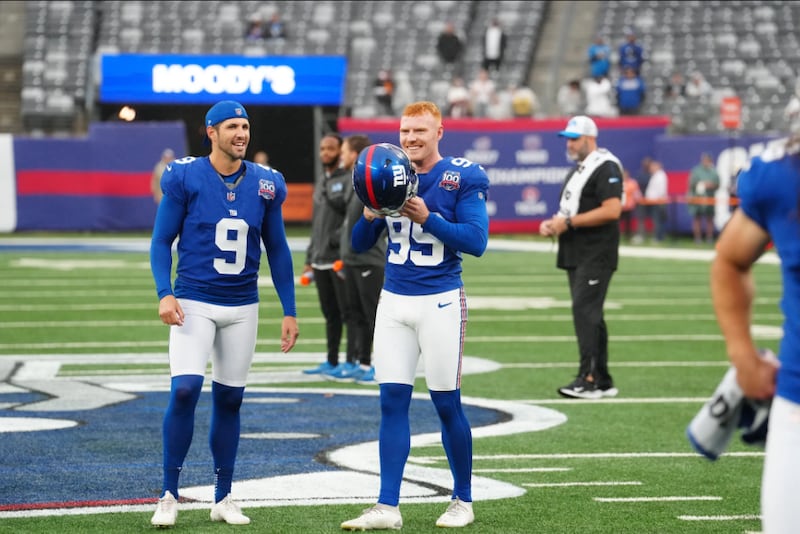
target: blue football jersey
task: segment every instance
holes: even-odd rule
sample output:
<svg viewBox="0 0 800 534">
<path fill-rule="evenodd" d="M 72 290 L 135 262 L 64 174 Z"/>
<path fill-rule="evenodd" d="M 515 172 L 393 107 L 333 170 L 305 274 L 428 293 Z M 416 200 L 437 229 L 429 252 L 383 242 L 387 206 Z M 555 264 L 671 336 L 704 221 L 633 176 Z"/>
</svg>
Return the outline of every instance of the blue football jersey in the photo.
<svg viewBox="0 0 800 534">
<path fill-rule="evenodd" d="M 419 182 L 417 195 L 424 200 L 431 214 L 425 225 L 419 225 L 404 217 L 385 217 L 388 230 L 388 241 L 384 288 L 396 294 L 409 295 L 427 295 L 451 290 L 462 286 L 461 273 L 461 251 L 478 256 L 482 254 L 488 240 L 488 218 L 486 207 L 489 179 L 481 166 L 463 158 L 448 157 L 441 160 L 427 173 L 418 175 Z"/>
<path fill-rule="evenodd" d="M 280 210 L 287 193 L 284 177 L 277 170 L 245 161 L 245 170 L 231 189 L 212 166 L 208 157 L 187 157 L 174 161 L 165 171 L 162 178 L 162 188 L 169 202 L 175 202 L 183 208 L 183 222 L 179 232 L 177 274 L 174 291 L 176 297 L 224 305 L 243 305 L 258 301 L 257 279 L 262 251 L 262 234 L 269 210 Z"/>
<path fill-rule="evenodd" d="M 783 291 L 781 307 L 784 316 L 783 335 L 779 352 L 781 363 L 777 383 L 777 394 L 800 404 L 800 158 L 796 145 L 793 153 L 788 153 L 786 139 L 771 142 L 761 155 L 753 159 L 749 167 L 740 174 L 737 184 L 740 206 L 744 213 L 768 232 L 781 259 Z"/>
</svg>

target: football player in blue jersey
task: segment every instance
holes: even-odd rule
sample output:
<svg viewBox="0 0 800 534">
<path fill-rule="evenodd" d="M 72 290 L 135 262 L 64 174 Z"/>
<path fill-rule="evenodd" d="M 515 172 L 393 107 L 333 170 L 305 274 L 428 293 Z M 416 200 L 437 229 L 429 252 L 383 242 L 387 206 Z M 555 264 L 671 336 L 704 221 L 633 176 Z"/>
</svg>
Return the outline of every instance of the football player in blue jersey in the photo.
<svg viewBox="0 0 800 534">
<path fill-rule="evenodd" d="M 179 475 L 193 437 L 195 409 L 200 396 L 208 361 L 212 359 L 210 446 L 214 463 L 215 503 L 211 510 L 211 520 L 247 525 L 250 521 L 231 497 L 231 486 L 240 433 L 240 411 L 246 380 L 256 346 L 259 304 L 257 278 L 264 244 L 273 282 L 283 309 L 280 346 L 283 353 L 292 349 L 298 336 L 292 260 L 282 217 L 282 205 L 288 192 L 284 178 L 277 170 L 243 160 L 250 138 L 249 118 L 242 104 L 232 101 L 220 101 L 209 109 L 204 120 L 212 151 L 208 157 L 183 157 L 167 166 L 160 183 L 164 194 L 158 208 L 151 241 L 151 267 L 159 299 L 159 317 L 170 327 L 169 354 L 171 382 L 170 398 L 163 420 L 163 489 L 151 523 L 163 528 L 176 522 Z M 174 288 L 171 282 L 172 246 L 177 237 L 178 264 Z"/>
<path fill-rule="evenodd" d="M 716 254 L 711 267 L 711 293 L 717 319 L 726 343 L 727 356 L 736 368 L 736 377 L 744 395 L 750 399 L 765 400 L 772 398 L 761 490 L 762 531 L 766 534 L 797 533 L 797 509 L 800 502 L 796 487 L 800 474 L 800 457 L 797 452 L 800 441 L 800 133 L 796 132 L 788 138 L 775 140 L 739 174 L 737 188 L 740 203 L 721 233 L 716 245 Z M 777 359 L 761 357 L 751 333 L 751 315 L 755 289 L 752 277 L 752 267 L 768 246 L 772 242 L 780 258 L 783 288 L 781 306 L 784 317 L 783 332 Z M 800 126 L 800 121 L 794 121 L 793 126 Z"/>
<path fill-rule="evenodd" d="M 426 383 L 441 424 L 442 441 L 454 481 L 450 504 L 435 524 L 441 527 L 462 527 L 474 522 L 471 488 L 472 462 L 472 432 L 461 403 L 461 374 L 467 310 L 461 273 L 462 252 L 481 257 L 488 243 L 488 216 L 486 206 L 489 178 L 482 167 L 464 158 L 440 156 L 439 143 L 443 135 L 442 115 L 435 103 L 422 101 L 406 105 L 400 120 L 399 138 L 402 149 L 386 144 L 368 146 L 359 156 L 353 175 L 354 188 L 366 207 L 352 230 L 353 249 L 366 252 L 388 229 L 388 245 L 384 284 L 376 314 L 373 354 L 376 379 L 380 388 L 381 421 L 379 430 L 380 490 L 377 503 L 358 517 L 340 524 L 346 530 L 396 529 L 402 526 L 399 502 L 403 472 L 410 450 L 409 410 L 419 358 L 424 361 Z"/>
</svg>

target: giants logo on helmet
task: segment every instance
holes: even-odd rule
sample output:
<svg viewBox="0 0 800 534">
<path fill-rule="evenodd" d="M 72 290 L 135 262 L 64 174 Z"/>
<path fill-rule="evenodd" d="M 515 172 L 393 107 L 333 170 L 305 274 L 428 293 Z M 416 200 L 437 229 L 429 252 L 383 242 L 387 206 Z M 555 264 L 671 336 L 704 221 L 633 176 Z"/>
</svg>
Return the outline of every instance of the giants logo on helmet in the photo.
<svg viewBox="0 0 800 534">
<path fill-rule="evenodd" d="M 417 177 L 412 168 L 408 156 L 397 146 L 387 143 L 381 143 L 366 147 L 359 155 L 353 171 L 353 186 L 355 192 L 364 205 L 379 215 L 397 215 L 407 200 L 415 195 L 417 190 Z"/>
</svg>

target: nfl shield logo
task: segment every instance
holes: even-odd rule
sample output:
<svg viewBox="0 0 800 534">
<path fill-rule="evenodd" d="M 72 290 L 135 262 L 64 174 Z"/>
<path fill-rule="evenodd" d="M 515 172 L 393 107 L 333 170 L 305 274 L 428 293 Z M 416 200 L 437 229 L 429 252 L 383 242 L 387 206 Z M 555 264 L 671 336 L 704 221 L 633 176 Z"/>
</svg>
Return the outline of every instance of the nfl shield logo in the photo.
<svg viewBox="0 0 800 534">
<path fill-rule="evenodd" d="M 229 202 L 233 202 L 235 200 L 236 196 L 235 192 L 231 191 L 230 190 L 227 194 L 227 199 Z"/>
</svg>

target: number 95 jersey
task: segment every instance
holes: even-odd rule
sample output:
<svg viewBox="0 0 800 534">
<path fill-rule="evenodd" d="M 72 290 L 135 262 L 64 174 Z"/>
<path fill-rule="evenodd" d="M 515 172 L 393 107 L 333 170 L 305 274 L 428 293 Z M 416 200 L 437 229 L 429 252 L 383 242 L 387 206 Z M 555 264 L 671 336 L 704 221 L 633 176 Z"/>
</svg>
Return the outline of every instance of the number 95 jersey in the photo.
<svg viewBox="0 0 800 534">
<path fill-rule="evenodd" d="M 183 208 L 183 221 L 177 246 L 178 252 L 177 277 L 175 281 L 175 296 L 224 305 L 242 305 L 258 301 L 257 279 L 262 251 L 262 237 L 267 234 L 266 222 L 269 210 L 279 210 L 287 195 L 285 180 L 281 173 L 268 167 L 245 161 L 243 171 L 232 184 L 227 184 L 211 165 L 208 157 L 197 158 L 189 157 L 174 161 L 162 175 L 163 192 Z"/>
</svg>

